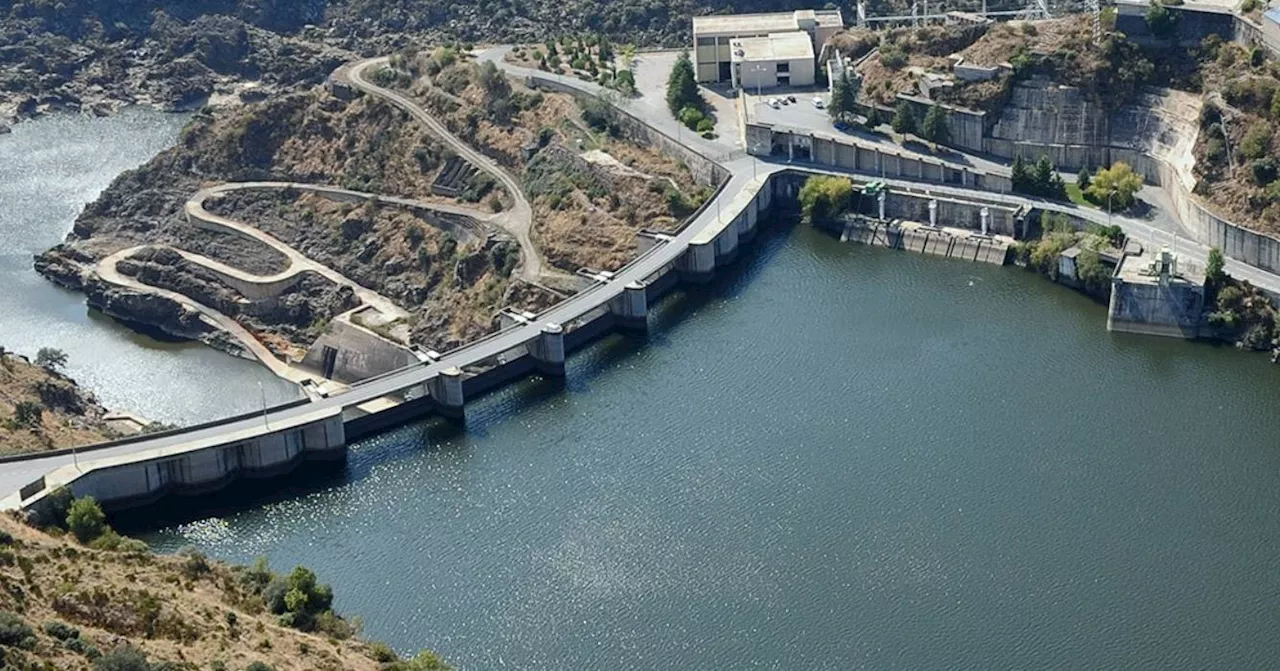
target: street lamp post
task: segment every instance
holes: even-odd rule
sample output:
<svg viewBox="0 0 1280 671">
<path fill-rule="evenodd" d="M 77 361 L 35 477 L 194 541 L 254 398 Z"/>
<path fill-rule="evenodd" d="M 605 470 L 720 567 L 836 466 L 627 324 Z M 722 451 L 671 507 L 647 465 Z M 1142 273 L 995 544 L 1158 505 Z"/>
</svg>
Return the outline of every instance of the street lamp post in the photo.
<svg viewBox="0 0 1280 671">
<path fill-rule="evenodd" d="M 264 427 L 269 430 L 269 423 L 265 393 L 265 390 L 260 379 L 259 379 L 258 383 L 261 399 L 264 422 Z"/>
</svg>

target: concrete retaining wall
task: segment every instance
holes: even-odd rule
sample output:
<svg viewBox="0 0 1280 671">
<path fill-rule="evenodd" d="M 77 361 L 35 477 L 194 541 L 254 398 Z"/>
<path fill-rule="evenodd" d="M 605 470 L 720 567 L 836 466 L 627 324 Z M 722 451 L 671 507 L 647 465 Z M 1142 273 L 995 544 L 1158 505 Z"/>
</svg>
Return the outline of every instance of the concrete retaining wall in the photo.
<svg viewBox="0 0 1280 671">
<path fill-rule="evenodd" d="M 418 362 L 416 355 L 406 347 L 396 345 L 356 325 L 341 319 L 334 319 L 330 324 L 329 329 L 310 346 L 302 362 L 304 366 L 320 371 L 325 371 L 325 348 L 333 348 L 337 352 L 331 379 L 347 382 L 356 381 L 408 366 Z"/>
<path fill-rule="evenodd" d="M 783 157 L 839 168 L 876 177 L 892 178 L 969 187 L 998 192 L 1011 191 L 1011 183 L 1008 177 L 984 172 L 965 165 L 871 145 L 862 145 L 850 138 L 817 132 L 778 128 L 767 124 L 752 123 L 747 125 L 746 137 L 751 154 Z"/>
<path fill-rule="evenodd" d="M 986 126 L 986 116 L 985 112 L 964 109 L 944 104 L 940 104 L 928 99 L 899 93 L 896 98 L 900 101 L 905 101 L 909 103 L 918 122 L 922 123 L 932 106 L 938 104 L 944 112 L 950 139 L 946 144 L 971 152 L 984 152 L 984 138 Z"/>
</svg>

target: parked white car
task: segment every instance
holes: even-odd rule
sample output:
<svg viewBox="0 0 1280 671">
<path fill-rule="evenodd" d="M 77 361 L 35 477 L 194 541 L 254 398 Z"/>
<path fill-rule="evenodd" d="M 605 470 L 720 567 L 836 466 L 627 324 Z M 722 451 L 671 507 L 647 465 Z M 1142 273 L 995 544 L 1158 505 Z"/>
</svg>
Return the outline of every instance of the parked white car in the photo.
<svg viewBox="0 0 1280 671">
<path fill-rule="evenodd" d="M 818 109 L 823 109 L 825 106 L 824 102 L 821 97 L 817 97 L 815 96 L 812 101 L 813 106 Z"/>
<path fill-rule="evenodd" d="M 777 98 L 772 98 L 768 100 L 768 104 L 771 108 L 776 109 L 780 108 L 781 104 Z"/>
</svg>

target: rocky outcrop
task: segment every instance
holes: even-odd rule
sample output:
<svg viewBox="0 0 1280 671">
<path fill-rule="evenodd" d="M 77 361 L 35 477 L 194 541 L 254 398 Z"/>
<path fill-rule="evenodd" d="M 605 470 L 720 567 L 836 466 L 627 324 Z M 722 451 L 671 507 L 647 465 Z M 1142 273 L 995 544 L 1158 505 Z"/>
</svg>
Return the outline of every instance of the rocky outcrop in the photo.
<svg viewBox="0 0 1280 671">
<path fill-rule="evenodd" d="M 262 17 L 227 16 L 215 13 L 193 16 L 185 7 L 166 7 L 159 2 L 155 12 L 137 9 L 127 11 L 124 17 L 114 3 L 77 0 L 57 3 L 58 10 L 45 15 L 40 8 L 15 4 L 8 14 L 0 14 L 0 118 L 25 118 L 54 110 L 106 114 L 125 104 L 152 104 L 167 110 L 194 109 L 206 103 L 215 93 L 238 94 L 250 83 L 254 92 L 245 97 L 295 86 L 317 84 L 350 54 L 337 49 L 272 31 L 272 27 L 293 31 L 302 26 L 290 21 L 271 21 L 265 26 L 254 23 Z"/>
</svg>

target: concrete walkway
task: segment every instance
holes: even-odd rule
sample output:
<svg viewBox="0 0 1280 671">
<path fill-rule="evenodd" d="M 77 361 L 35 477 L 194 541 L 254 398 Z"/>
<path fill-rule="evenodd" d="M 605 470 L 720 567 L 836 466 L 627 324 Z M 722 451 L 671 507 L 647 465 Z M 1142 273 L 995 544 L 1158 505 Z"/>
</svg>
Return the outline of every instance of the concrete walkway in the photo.
<svg viewBox="0 0 1280 671">
<path fill-rule="evenodd" d="M 127 248 L 111 254 L 98 262 L 93 270 L 103 281 L 141 293 L 164 297 L 198 313 L 205 322 L 231 335 L 251 354 L 278 376 L 298 384 L 308 380 L 319 385 L 326 381 L 321 377 L 281 360 L 250 332 L 234 319 L 221 312 L 180 293 L 146 284 L 120 273 L 117 266 L 120 261 L 142 251 L 157 247 L 142 245 Z M 183 253 L 184 258 L 190 258 L 187 253 Z"/>
</svg>

